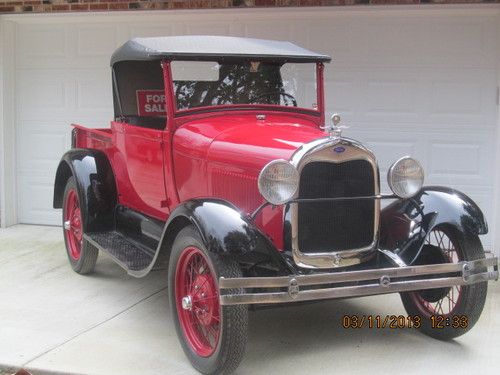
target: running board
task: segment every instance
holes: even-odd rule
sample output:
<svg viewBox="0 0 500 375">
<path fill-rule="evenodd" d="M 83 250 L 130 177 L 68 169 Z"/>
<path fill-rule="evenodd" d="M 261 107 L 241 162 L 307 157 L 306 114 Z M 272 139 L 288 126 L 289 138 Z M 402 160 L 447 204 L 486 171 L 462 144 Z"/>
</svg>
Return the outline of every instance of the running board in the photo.
<svg viewBox="0 0 500 375">
<path fill-rule="evenodd" d="M 84 239 L 100 250 L 106 253 L 119 265 L 127 271 L 130 275 L 135 276 L 142 274 L 144 270 L 149 269 L 155 258 L 155 250 L 149 248 L 134 241 L 129 239 L 122 234 L 116 231 L 111 231 L 107 232 L 93 232 L 84 234 Z"/>
</svg>

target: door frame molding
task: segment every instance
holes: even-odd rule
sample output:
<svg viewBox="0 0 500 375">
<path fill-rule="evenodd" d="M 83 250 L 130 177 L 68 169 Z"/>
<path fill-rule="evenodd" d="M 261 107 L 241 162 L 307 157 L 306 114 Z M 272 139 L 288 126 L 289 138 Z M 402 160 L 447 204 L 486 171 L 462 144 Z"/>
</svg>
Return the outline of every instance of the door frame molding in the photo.
<svg viewBox="0 0 500 375">
<path fill-rule="evenodd" d="M 5 20 L 0 17 L 0 131 L 0 227 L 4 228 L 18 223 L 17 208 L 17 198 L 16 157 L 16 136 L 15 127 L 16 121 L 15 100 L 15 49 L 16 31 L 17 27 L 15 22 L 11 20 Z"/>
</svg>

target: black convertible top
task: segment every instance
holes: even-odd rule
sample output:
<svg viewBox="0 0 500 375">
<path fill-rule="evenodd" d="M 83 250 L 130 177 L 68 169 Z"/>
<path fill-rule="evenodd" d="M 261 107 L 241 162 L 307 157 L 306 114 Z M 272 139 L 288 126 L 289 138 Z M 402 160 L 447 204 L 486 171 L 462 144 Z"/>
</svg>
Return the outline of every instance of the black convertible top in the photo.
<svg viewBox="0 0 500 375">
<path fill-rule="evenodd" d="M 166 37 L 135 38 L 128 41 L 116 50 L 111 57 L 111 66 L 122 61 L 149 61 L 162 59 L 179 60 L 207 60 L 211 61 L 234 60 L 249 60 L 254 59 L 277 62 L 328 62 L 332 59 L 326 55 L 316 53 L 298 46 L 290 42 L 225 36 L 170 36 Z"/>
</svg>

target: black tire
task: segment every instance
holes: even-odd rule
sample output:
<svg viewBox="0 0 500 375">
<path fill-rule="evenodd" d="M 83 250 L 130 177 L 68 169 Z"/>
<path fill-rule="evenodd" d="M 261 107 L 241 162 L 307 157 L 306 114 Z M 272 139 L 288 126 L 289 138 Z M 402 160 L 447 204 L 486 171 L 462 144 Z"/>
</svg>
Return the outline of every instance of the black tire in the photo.
<svg viewBox="0 0 500 375">
<path fill-rule="evenodd" d="M 66 252 L 71 266 L 74 271 L 79 274 L 88 274 L 93 272 L 95 267 L 98 256 L 98 249 L 82 237 L 80 245 L 81 249 L 78 259 L 71 255 L 71 245 L 67 235 L 65 227 L 66 203 L 69 195 L 72 190 L 77 191 L 76 181 L 74 177 L 70 177 L 66 184 L 63 201 L 63 212 L 62 219 L 63 235 L 65 242 Z M 82 234 L 83 232 L 83 225 L 84 219 L 83 215 L 85 215 L 84 210 L 81 210 Z"/>
<path fill-rule="evenodd" d="M 436 289 L 425 291 L 409 292 L 401 293 L 401 298 L 406 311 L 411 316 L 419 316 L 421 320 L 420 331 L 429 336 L 441 340 L 449 340 L 465 334 L 476 324 L 482 312 L 485 302 L 487 291 L 487 281 L 466 286 L 462 286 L 457 298 L 456 304 L 452 305 L 451 311 L 443 311 L 442 305 L 445 298 L 455 298 L 454 294 L 449 294 L 452 288 L 445 289 L 443 294 L 443 289 Z M 441 226 L 434 229 L 428 236 L 432 236 L 434 231 L 441 233 L 448 237 L 458 256 L 458 261 L 467 261 L 485 258 L 482 245 L 477 235 L 466 235 L 452 226 Z M 441 310 L 433 314 L 422 300 L 434 303 L 438 306 L 441 300 Z M 431 319 L 432 314 L 441 316 L 438 321 L 434 320 L 434 326 Z M 453 327 L 454 319 L 457 324 L 463 316 L 461 327 Z M 437 293 L 437 298 L 432 299 L 433 290 Z M 440 246 L 435 249 L 442 249 L 446 246 Z M 457 289 L 454 289 L 455 294 Z"/>
<path fill-rule="evenodd" d="M 231 260 L 209 252 L 206 248 L 197 230 L 190 225 L 181 230 L 174 241 L 170 257 L 168 277 L 169 281 L 169 300 L 177 334 L 184 351 L 194 368 L 205 374 L 225 374 L 233 372 L 238 366 L 244 355 L 247 338 L 248 322 L 248 307 L 245 305 L 221 306 L 218 341 L 212 354 L 204 357 L 199 355 L 191 345 L 181 325 L 176 298 L 176 273 L 182 253 L 192 246 L 202 251 L 212 273 L 216 275 L 216 281 L 220 277 L 241 277 L 242 273 L 238 264 Z M 233 293 L 241 293 L 243 290 L 229 290 Z"/>
</svg>

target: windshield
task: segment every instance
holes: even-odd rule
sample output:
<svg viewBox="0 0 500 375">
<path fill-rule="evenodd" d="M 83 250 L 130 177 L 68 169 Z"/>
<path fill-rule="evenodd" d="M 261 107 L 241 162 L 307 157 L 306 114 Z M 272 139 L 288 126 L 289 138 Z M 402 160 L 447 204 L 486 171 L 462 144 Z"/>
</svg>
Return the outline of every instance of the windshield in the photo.
<svg viewBox="0 0 500 375">
<path fill-rule="evenodd" d="M 254 61 L 235 63 L 224 63 L 193 61 L 172 61 L 171 66 L 177 110 L 185 110 L 200 107 L 228 105 L 276 105 L 317 110 L 316 97 L 316 64 L 299 64 L 287 63 L 283 64 Z"/>
</svg>

